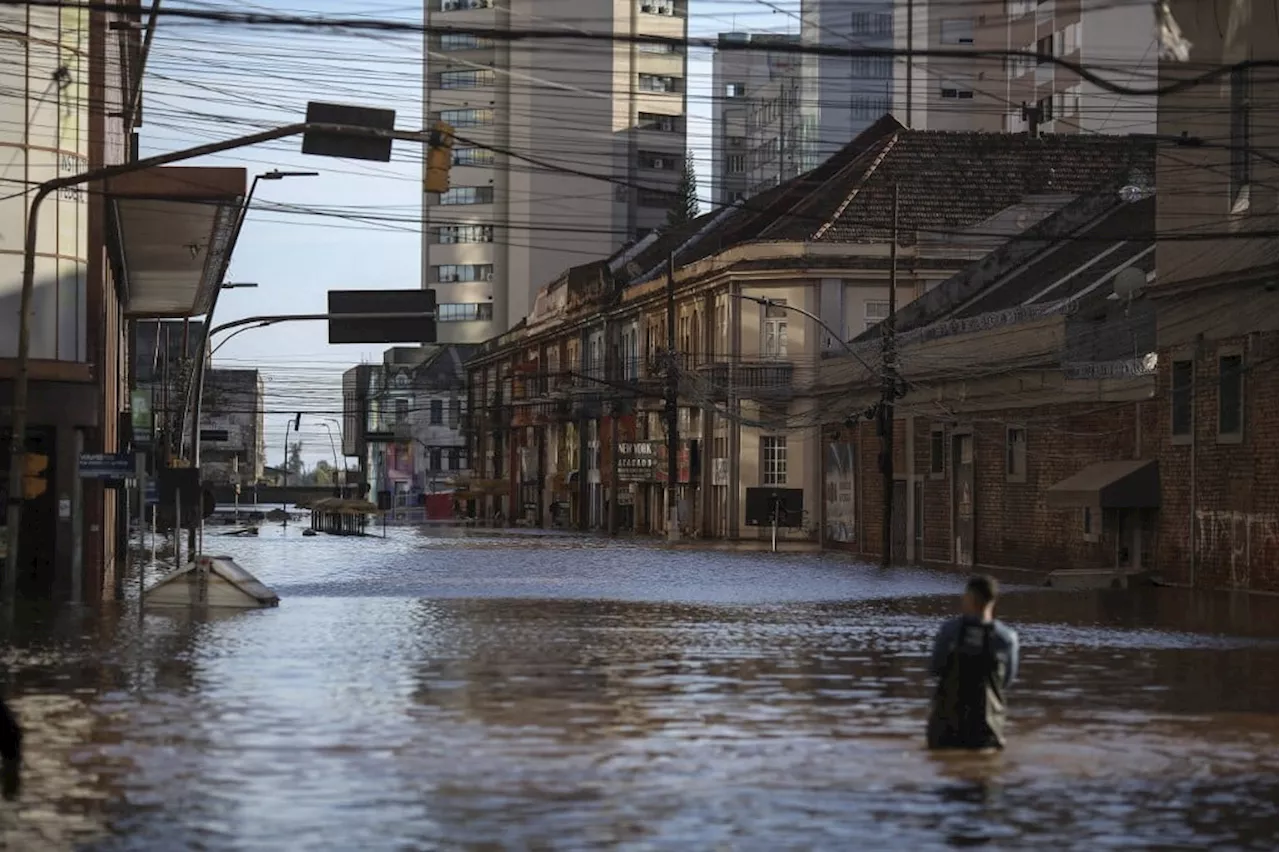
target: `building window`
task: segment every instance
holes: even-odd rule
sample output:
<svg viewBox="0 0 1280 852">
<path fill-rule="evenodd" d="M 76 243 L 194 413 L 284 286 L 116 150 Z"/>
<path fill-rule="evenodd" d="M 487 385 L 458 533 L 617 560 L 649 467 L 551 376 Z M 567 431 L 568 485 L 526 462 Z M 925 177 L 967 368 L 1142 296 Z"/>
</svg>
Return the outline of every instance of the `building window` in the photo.
<svg viewBox="0 0 1280 852">
<path fill-rule="evenodd" d="M 439 202 L 440 205 L 460 205 L 493 203 L 493 187 L 487 186 L 465 187 L 454 187 L 441 194 Z"/>
<path fill-rule="evenodd" d="M 397 398 L 394 400 L 395 412 L 395 420 L 398 422 L 403 422 L 408 419 L 409 411 L 409 400 L 405 398 Z"/>
<path fill-rule="evenodd" d="M 853 57 L 851 64 L 851 77 L 865 79 L 888 79 L 892 77 L 892 58 L 876 56 L 868 57 Z"/>
<path fill-rule="evenodd" d="M 1193 362 L 1189 360 L 1179 360 L 1173 362 L 1171 370 L 1171 387 L 1170 391 L 1171 409 L 1171 432 L 1174 437 L 1191 436 L 1193 425 Z"/>
<path fill-rule="evenodd" d="M 940 86 L 940 96 L 944 99 L 973 99 L 974 93 L 971 85 L 966 82 L 953 81 L 943 81 Z"/>
<path fill-rule="evenodd" d="M 887 301 L 866 301 L 864 304 L 864 330 L 868 330 L 874 327 L 884 320 L 888 318 L 890 303 Z"/>
<path fill-rule="evenodd" d="M 483 9 L 491 7 L 491 0 L 439 0 L 439 10 L 447 12 L 452 11 Z"/>
<path fill-rule="evenodd" d="M 1232 213 L 1242 212 L 1242 194 L 1251 183 L 1251 123 L 1252 89 L 1249 68 L 1235 68 L 1230 73 L 1230 203 Z"/>
<path fill-rule="evenodd" d="M 974 21 L 970 18 L 958 18 L 956 19 L 942 19 L 940 30 L 940 43 L 944 45 L 974 45 Z"/>
<path fill-rule="evenodd" d="M 437 399 L 432 399 L 429 405 L 429 424 L 434 426 L 443 425 L 443 412 L 444 414 L 443 400 Z"/>
<path fill-rule="evenodd" d="M 492 86 L 495 81 L 495 72 L 491 70 L 458 70 L 441 72 L 439 76 L 439 89 L 462 89 Z"/>
<path fill-rule="evenodd" d="M 673 0 L 642 0 L 639 4 L 640 11 L 645 14 L 666 15 L 675 16 L 675 5 Z"/>
<path fill-rule="evenodd" d="M 438 472 L 442 470 L 442 451 L 436 447 L 429 450 L 429 470 L 432 472 Z"/>
<path fill-rule="evenodd" d="M 679 128 L 678 116 L 643 112 L 639 112 L 638 117 L 637 128 L 665 132 L 677 132 Z"/>
<path fill-rule="evenodd" d="M 745 96 L 745 84 L 738 82 L 730 82 L 725 85 L 725 98 L 740 98 Z"/>
<path fill-rule="evenodd" d="M 640 189 L 637 194 L 638 206 L 645 207 L 666 209 L 671 207 L 676 201 L 675 193 L 650 189 Z"/>
<path fill-rule="evenodd" d="M 1008 427 L 1006 431 L 1006 474 L 1009 481 L 1025 481 L 1026 473 L 1026 429 L 1019 427 Z"/>
<path fill-rule="evenodd" d="M 461 398 L 454 398 L 450 400 L 448 426 L 452 429 L 458 429 L 461 423 L 462 409 L 462 402 Z"/>
<path fill-rule="evenodd" d="M 493 321 L 493 303 L 486 302 L 484 303 L 446 303 L 437 305 L 437 322 Z"/>
<path fill-rule="evenodd" d="M 1085 507 L 1082 512 L 1082 531 L 1086 539 L 1093 540 L 1097 535 L 1094 522 L 1094 514 L 1091 508 Z"/>
<path fill-rule="evenodd" d="M 933 429 L 930 435 L 930 473 L 934 476 L 943 476 L 945 469 L 945 438 L 943 429 Z"/>
<path fill-rule="evenodd" d="M 1050 35 L 1037 40 L 1035 48 L 1037 65 L 1042 65 L 1052 61 L 1054 53 L 1054 37 Z"/>
<path fill-rule="evenodd" d="M 457 471 L 462 470 L 462 452 L 457 448 L 452 448 L 448 450 L 448 469 L 451 471 Z"/>
<path fill-rule="evenodd" d="M 674 93 L 678 91 L 677 78 L 665 75 L 639 74 L 639 87 L 641 91 L 668 93 Z"/>
<path fill-rule="evenodd" d="M 653 54 L 679 54 L 681 50 L 679 45 L 673 42 L 642 42 L 637 45 L 638 52 Z"/>
<path fill-rule="evenodd" d="M 787 312 L 785 300 L 770 300 L 770 304 L 766 305 L 763 326 L 762 354 L 767 358 L 785 358 L 787 354 Z"/>
<path fill-rule="evenodd" d="M 438 283 L 453 283 L 483 281 L 492 281 L 494 268 L 493 264 L 446 264 L 432 267 L 434 281 Z"/>
<path fill-rule="evenodd" d="M 672 154 L 644 151 L 639 151 L 638 156 L 640 168 L 668 171 L 674 171 L 680 169 L 682 165 L 681 160 L 678 156 Z"/>
<path fill-rule="evenodd" d="M 1242 435 L 1244 414 L 1243 405 L 1243 357 L 1237 353 L 1219 357 L 1218 404 L 1218 433 L 1220 437 L 1237 438 Z"/>
<path fill-rule="evenodd" d="M 493 243 L 493 225 L 450 225 L 435 228 L 436 241 L 441 244 L 482 243 Z"/>
<path fill-rule="evenodd" d="M 742 154 L 730 154 L 727 158 L 727 169 L 730 174 L 739 174 L 745 172 L 746 168 L 746 157 Z"/>
<path fill-rule="evenodd" d="M 480 126 L 492 124 L 494 120 L 494 110 L 487 108 L 465 108 L 444 110 L 440 111 L 440 120 L 456 128 Z"/>
<path fill-rule="evenodd" d="M 761 436 L 761 485 L 766 486 L 785 486 L 787 482 L 787 437 L 775 436 Z"/>
<path fill-rule="evenodd" d="M 461 166 L 485 166 L 493 164 L 495 158 L 492 150 L 481 148 L 454 148 L 451 153 L 452 165 Z"/>
<path fill-rule="evenodd" d="M 488 48 L 493 45 L 492 39 L 465 33 L 442 33 L 438 40 L 438 49 L 443 52 L 457 51 Z"/>
<path fill-rule="evenodd" d="M 867 95 L 852 95 L 850 103 L 850 108 L 854 118 L 875 119 L 891 111 L 890 102 L 888 96 Z"/>
</svg>

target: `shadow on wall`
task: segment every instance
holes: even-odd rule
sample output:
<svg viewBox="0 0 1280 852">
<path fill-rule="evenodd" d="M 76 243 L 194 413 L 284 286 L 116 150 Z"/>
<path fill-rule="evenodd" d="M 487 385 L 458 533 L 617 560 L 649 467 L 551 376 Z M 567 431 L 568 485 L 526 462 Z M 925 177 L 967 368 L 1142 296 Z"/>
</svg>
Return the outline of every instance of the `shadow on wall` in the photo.
<svg viewBox="0 0 1280 852">
<path fill-rule="evenodd" d="M 32 300 L 30 357 L 34 359 L 84 362 L 87 358 L 86 328 L 87 322 L 85 266 L 75 261 L 55 261 L 64 268 L 59 274 L 40 274 L 39 267 Z M 16 358 L 19 333 L 19 314 L 21 302 L 22 258 L 18 255 L 0 255 L 0 358 Z M 41 266 L 56 263 L 51 259 L 41 258 Z"/>
</svg>

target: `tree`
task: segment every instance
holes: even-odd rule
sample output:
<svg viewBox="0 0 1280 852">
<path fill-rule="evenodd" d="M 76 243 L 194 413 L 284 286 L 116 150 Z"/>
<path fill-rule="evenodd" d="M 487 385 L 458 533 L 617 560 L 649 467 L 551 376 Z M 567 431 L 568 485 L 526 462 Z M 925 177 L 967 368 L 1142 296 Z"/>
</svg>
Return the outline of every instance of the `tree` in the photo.
<svg viewBox="0 0 1280 852">
<path fill-rule="evenodd" d="M 295 476 L 299 476 L 305 472 L 305 463 L 302 458 L 302 441 L 290 444 L 288 459 L 286 466 L 288 471 Z"/>
<path fill-rule="evenodd" d="M 693 156 L 690 151 L 687 155 L 679 184 L 677 188 L 674 206 L 668 211 L 667 222 L 667 227 L 674 227 L 690 221 L 698 216 L 700 208 L 697 193 L 697 183 Z"/>
<path fill-rule="evenodd" d="M 315 464 L 311 474 L 312 484 L 319 486 L 325 486 L 332 485 L 335 481 L 335 471 L 328 462 L 321 460 Z"/>
</svg>

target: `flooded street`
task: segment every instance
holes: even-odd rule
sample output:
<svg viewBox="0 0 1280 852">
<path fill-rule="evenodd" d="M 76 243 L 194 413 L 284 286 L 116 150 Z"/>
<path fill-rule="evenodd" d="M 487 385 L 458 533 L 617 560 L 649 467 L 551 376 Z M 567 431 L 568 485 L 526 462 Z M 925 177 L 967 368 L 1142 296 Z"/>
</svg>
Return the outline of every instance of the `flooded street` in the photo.
<svg viewBox="0 0 1280 852">
<path fill-rule="evenodd" d="M 23 612 L 0 666 L 14 707 L 28 729 L 28 765 L 21 801 L 0 804 L 0 844 L 21 850 L 838 849 L 1027 848 L 1066 849 L 1275 849 L 1277 838 L 1277 660 L 1275 599 L 1192 599 L 1177 590 L 1072 594 L 1010 587 L 998 613 L 1022 634 L 1022 678 L 1011 691 L 1010 748 L 1001 756 L 937 757 L 923 751 L 928 641 L 955 604 L 961 577 L 907 569 L 886 572 L 831 556 L 696 552 L 555 536 L 450 538 L 394 528 L 387 539 L 307 537 L 266 527 L 258 539 L 209 537 L 205 550 L 233 555 L 282 596 L 279 609 L 196 617 L 183 610 L 82 615 Z"/>
</svg>

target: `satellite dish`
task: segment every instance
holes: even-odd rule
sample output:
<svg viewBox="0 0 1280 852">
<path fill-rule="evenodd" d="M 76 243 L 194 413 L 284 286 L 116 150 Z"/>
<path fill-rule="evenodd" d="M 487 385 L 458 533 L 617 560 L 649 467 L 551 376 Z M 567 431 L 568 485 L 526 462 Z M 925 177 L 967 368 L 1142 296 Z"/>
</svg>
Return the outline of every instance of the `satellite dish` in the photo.
<svg viewBox="0 0 1280 852">
<path fill-rule="evenodd" d="M 1130 298 L 1145 286 L 1147 277 L 1145 272 L 1140 269 L 1131 266 L 1120 271 L 1115 277 L 1113 283 L 1113 289 L 1116 296 L 1123 299 Z"/>
</svg>

